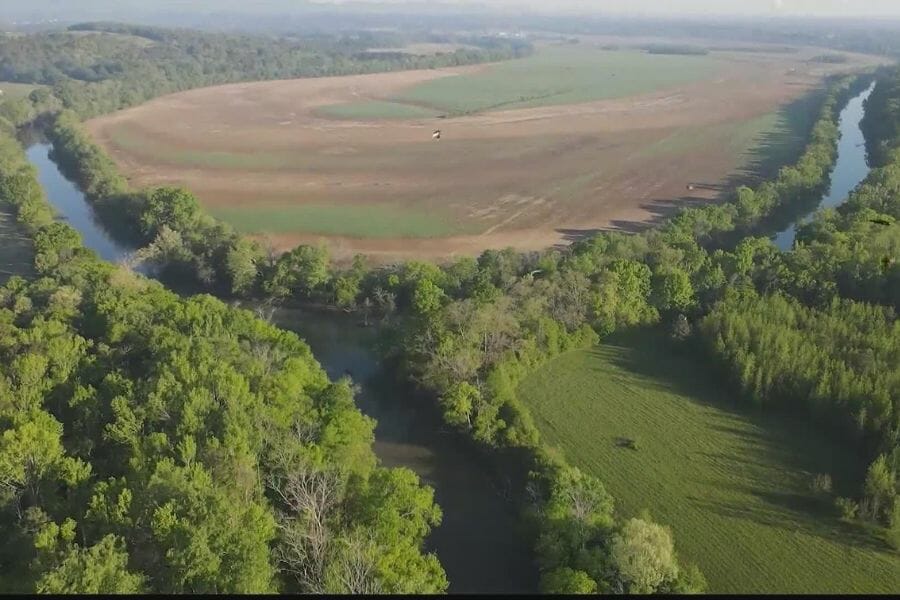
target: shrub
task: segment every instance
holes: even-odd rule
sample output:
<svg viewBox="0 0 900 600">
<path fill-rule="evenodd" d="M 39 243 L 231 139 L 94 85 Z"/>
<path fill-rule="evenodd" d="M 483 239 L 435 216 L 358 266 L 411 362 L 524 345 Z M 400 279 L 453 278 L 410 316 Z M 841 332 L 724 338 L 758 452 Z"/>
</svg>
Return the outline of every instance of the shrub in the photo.
<svg viewBox="0 0 900 600">
<path fill-rule="evenodd" d="M 839 497 L 835 499 L 835 506 L 838 510 L 842 519 L 849 521 L 855 520 L 857 518 L 859 511 L 859 507 L 858 503 L 848 498 Z"/>
<path fill-rule="evenodd" d="M 810 483 L 810 488 L 813 494 L 818 495 L 829 495 L 832 491 L 832 480 L 830 474 L 816 474 Z"/>
</svg>

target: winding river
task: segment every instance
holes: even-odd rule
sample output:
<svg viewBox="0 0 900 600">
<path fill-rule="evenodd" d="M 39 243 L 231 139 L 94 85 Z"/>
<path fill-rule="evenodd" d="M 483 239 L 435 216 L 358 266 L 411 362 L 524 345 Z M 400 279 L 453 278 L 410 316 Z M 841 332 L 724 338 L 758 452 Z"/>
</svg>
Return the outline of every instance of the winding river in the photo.
<svg viewBox="0 0 900 600">
<path fill-rule="evenodd" d="M 428 550 L 435 552 L 447 572 L 451 593 L 529 593 L 537 590 L 536 574 L 529 543 L 520 533 L 517 514 L 483 464 L 485 458 L 444 428 L 439 416 L 430 409 L 428 402 L 414 397 L 395 384 L 383 370 L 374 347 L 378 331 L 373 327 L 361 328 L 352 317 L 339 313 L 280 308 L 273 316 L 273 323 L 296 332 L 310 345 L 316 358 L 333 380 L 349 374 L 358 388 L 357 403 L 363 413 L 377 420 L 374 451 L 385 466 L 410 468 L 435 490 L 435 497 L 443 512 L 443 521 L 427 539 Z M 134 250 L 114 240 L 97 220 L 92 208 L 76 185 L 64 177 L 51 157 L 52 145 L 37 140 L 27 148 L 28 159 L 37 168 L 39 180 L 49 200 L 60 216 L 81 233 L 85 245 L 95 250 L 105 261 L 118 262 Z"/>
<path fill-rule="evenodd" d="M 783 230 L 775 235 L 774 242 L 783 251 L 790 251 L 793 247 L 798 227 L 809 220 L 812 214 L 822 208 L 833 208 L 844 202 L 850 193 L 868 176 L 870 169 L 867 160 L 864 134 L 859 125 L 864 115 L 864 104 L 873 91 L 875 82 L 870 87 L 849 101 L 840 114 L 839 126 L 841 135 L 838 146 L 838 156 L 831 177 L 830 188 L 823 197 L 818 206 Z"/>
<path fill-rule="evenodd" d="M 76 184 L 65 178 L 51 158 L 52 145 L 44 141 L 39 141 L 30 145 L 26 151 L 28 160 L 37 168 L 39 181 L 45 192 L 48 199 L 56 210 L 60 217 L 81 233 L 85 245 L 95 251 L 105 261 L 118 262 L 134 249 L 125 246 L 114 240 L 101 225 L 92 208 L 76 185 Z"/>
<path fill-rule="evenodd" d="M 449 576 L 451 593 L 524 593 L 536 591 L 537 583 L 529 545 L 519 532 L 517 516 L 483 463 L 483 457 L 444 428 L 429 402 L 419 399 L 391 381 L 381 365 L 374 346 L 378 333 L 375 327 L 360 327 L 353 317 L 337 313 L 312 312 L 298 309 L 281 309 L 272 316 L 275 323 L 298 334 L 308 342 L 320 363 L 333 379 L 349 374 L 358 387 L 358 405 L 363 412 L 377 420 L 375 450 L 384 465 L 408 467 L 435 489 L 436 500 L 444 511 L 443 523 L 428 537 L 428 548 L 437 553 Z M 82 234 L 85 243 L 107 261 L 119 261 L 132 250 L 113 239 L 102 227 L 80 190 L 63 176 L 51 158 L 51 145 L 40 141 L 28 147 L 27 156 L 38 171 L 40 181 L 57 212 Z M 863 135 L 859 127 L 865 100 L 873 90 L 872 86 L 849 102 L 841 113 L 839 153 L 830 188 L 818 207 L 837 206 L 869 174 Z M 792 249 L 797 227 L 810 216 L 806 215 L 774 237 L 777 245 L 784 250 Z"/>
</svg>

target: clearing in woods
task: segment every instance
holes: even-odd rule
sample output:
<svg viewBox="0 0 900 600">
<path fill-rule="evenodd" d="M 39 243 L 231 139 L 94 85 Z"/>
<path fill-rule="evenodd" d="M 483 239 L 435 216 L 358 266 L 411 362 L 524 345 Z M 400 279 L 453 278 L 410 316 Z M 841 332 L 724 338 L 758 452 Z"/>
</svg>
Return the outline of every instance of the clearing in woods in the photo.
<svg viewBox="0 0 900 600">
<path fill-rule="evenodd" d="M 776 413 L 762 414 L 739 405 L 733 394 L 709 378 L 708 366 L 695 356 L 684 355 L 656 331 L 641 331 L 618 335 L 597 348 L 562 355 L 524 381 L 518 391 L 533 415 L 545 442 L 563 451 L 570 463 L 600 478 L 617 501 L 618 510 L 629 517 L 647 509 L 654 519 L 673 528 L 677 551 L 684 560 L 698 564 L 709 582 L 711 593 L 891 593 L 900 589 L 900 558 L 877 535 L 838 519 L 831 500 L 812 495 L 808 484 L 815 473 L 830 473 L 838 495 L 850 495 L 861 467 L 853 450 L 808 421 Z M 634 450 L 621 443 L 621 439 L 634 440 Z"/>
<path fill-rule="evenodd" d="M 7 99 L 16 99 L 24 97 L 31 93 L 35 89 L 42 87 L 44 86 L 28 84 L 0 81 L 0 101 Z"/>
<path fill-rule="evenodd" d="M 278 249 L 325 240 L 339 260 L 360 251 L 378 260 L 476 254 L 488 247 L 542 248 L 604 228 L 634 230 L 657 220 L 685 201 L 709 201 L 737 179 L 772 161 L 771 156 L 794 157 L 806 136 L 813 97 L 827 75 L 873 65 L 881 60 L 852 54 L 843 65 L 810 62 L 822 51 L 807 48 L 796 53 L 717 51 L 705 56 L 656 55 L 630 50 L 604 50 L 599 43 L 541 47 L 533 57 L 490 65 L 357 76 L 234 84 L 174 94 L 87 123 L 91 132 L 137 185 L 182 184 L 195 192 L 208 210 Z M 704 183 L 688 193 L 687 183 Z M 430 134 L 440 128 L 440 142 Z"/>
</svg>

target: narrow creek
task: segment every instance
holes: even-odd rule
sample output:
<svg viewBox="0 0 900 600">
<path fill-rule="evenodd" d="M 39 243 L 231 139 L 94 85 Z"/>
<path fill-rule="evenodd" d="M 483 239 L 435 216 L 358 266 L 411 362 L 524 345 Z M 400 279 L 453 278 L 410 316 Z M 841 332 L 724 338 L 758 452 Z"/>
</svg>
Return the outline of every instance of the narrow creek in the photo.
<svg viewBox="0 0 900 600">
<path fill-rule="evenodd" d="M 831 186 L 822 198 L 819 204 L 808 213 L 774 236 L 774 243 L 783 251 L 790 251 L 793 247 L 799 226 L 807 222 L 815 211 L 824 208 L 833 208 L 844 202 L 852 191 L 867 177 L 871 169 L 868 164 L 865 143 L 865 137 L 860 125 L 864 112 L 864 104 L 873 91 L 876 83 L 872 83 L 870 87 L 849 101 L 845 108 L 841 111 L 839 125 L 841 135 L 838 146 L 838 156 L 831 177 Z"/>
<path fill-rule="evenodd" d="M 536 574 L 529 543 L 519 532 L 519 518 L 484 465 L 484 458 L 445 428 L 437 414 L 422 399 L 417 402 L 394 384 L 382 368 L 374 346 L 378 334 L 374 327 L 363 328 L 349 315 L 280 308 L 273 316 L 273 322 L 282 328 L 294 331 L 307 341 L 317 359 L 332 379 L 349 375 L 358 387 L 357 403 L 363 413 L 377 420 L 374 451 L 385 466 L 410 468 L 435 490 L 435 497 L 443 512 L 442 524 L 427 539 L 428 550 L 436 553 L 447 573 L 451 593 L 529 593 L 537 590 Z M 134 250 L 119 243 L 105 230 L 81 191 L 61 173 L 52 157 L 52 146 L 39 138 L 27 147 L 27 157 L 38 171 L 38 178 L 49 200 L 61 217 L 81 233 L 86 246 L 95 250 L 105 261 L 118 262 Z"/>
</svg>

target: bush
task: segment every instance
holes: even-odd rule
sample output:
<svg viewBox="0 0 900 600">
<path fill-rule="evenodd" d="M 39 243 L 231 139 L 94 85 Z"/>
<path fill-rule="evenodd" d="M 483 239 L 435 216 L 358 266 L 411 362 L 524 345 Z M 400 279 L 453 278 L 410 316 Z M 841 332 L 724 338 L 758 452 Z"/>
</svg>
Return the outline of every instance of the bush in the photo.
<svg viewBox="0 0 900 600">
<path fill-rule="evenodd" d="M 835 499 L 835 506 L 838 510 L 843 520 L 851 521 L 857 518 L 859 511 L 859 507 L 858 503 L 848 498 L 839 497 Z"/>
<path fill-rule="evenodd" d="M 674 320 L 672 325 L 671 334 L 672 339 L 676 341 L 686 341 L 692 334 L 692 327 L 687 317 L 683 314 L 678 314 Z"/>
<path fill-rule="evenodd" d="M 810 489 L 813 494 L 821 496 L 824 495 L 829 495 L 832 491 L 832 480 L 830 474 L 817 474 L 812 479 L 810 483 Z"/>
</svg>

